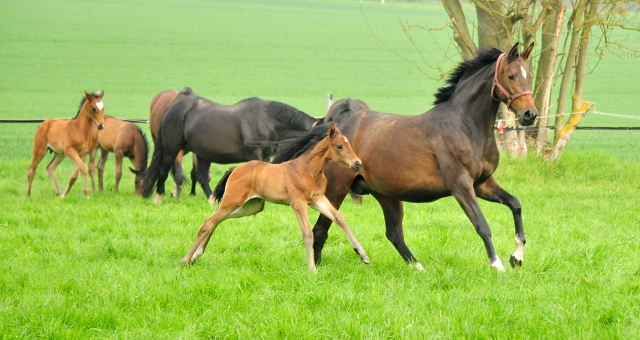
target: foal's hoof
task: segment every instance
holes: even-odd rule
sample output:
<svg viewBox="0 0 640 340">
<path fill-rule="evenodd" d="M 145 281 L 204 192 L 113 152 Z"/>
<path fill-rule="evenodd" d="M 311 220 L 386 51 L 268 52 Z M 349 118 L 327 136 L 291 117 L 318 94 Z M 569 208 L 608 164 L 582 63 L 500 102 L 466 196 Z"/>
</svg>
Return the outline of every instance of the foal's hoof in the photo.
<svg viewBox="0 0 640 340">
<path fill-rule="evenodd" d="M 518 259 L 515 253 L 511 255 L 509 262 L 512 268 L 521 267 L 523 263 L 523 259 Z"/>
</svg>

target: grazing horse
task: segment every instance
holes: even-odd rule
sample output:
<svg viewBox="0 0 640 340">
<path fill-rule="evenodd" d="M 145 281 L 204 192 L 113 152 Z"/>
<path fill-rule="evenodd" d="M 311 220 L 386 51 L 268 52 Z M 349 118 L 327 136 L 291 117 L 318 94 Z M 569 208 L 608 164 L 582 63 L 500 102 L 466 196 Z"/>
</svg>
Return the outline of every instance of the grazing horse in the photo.
<svg viewBox="0 0 640 340">
<path fill-rule="evenodd" d="M 93 140 L 92 129 L 94 125 L 99 129 L 103 129 L 105 125 L 105 119 L 103 114 L 104 108 L 102 100 L 105 91 L 94 94 L 89 94 L 85 91 L 78 113 L 75 118 L 68 120 L 61 120 L 47 119 L 37 128 L 33 148 L 33 159 L 28 171 L 28 183 L 27 196 L 30 196 L 32 183 L 37 167 L 45 155 L 47 148 L 53 152 L 55 156 L 46 168 L 58 196 L 65 197 L 77 179 L 78 171 L 82 173 L 84 181 L 84 194 L 89 199 L 89 192 L 87 178 L 87 168 L 84 162 L 86 156 L 93 148 Z M 55 175 L 56 168 L 66 156 L 74 162 L 74 169 L 66 190 L 62 193 L 58 185 Z M 91 165 L 91 172 L 93 175 L 93 166 Z"/>
<path fill-rule="evenodd" d="M 525 241 L 521 215 L 521 205 L 517 198 L 503 190 L 492 176 L 498 165 L 499 155 L 493 131 L 496 115 L 501 101 L 517 114 L 522 125 L 532 125 L 538 112 L 534 104 L 530 88 L 532 76 L 526 62 L 533 48 L 533 43 L 519 55 L 517 42 L 506 55 L 495 48 L 478 50 L 475 59 L 461 62 L 447 79 L 447 85 L 436 93 L 435 107 L 422 115 L 408 116 L 367 111 L 360 111 L 342 124 L 340 128 L 364 164 L 359 175 L 329 164 L 325 172 L 328 182 L 326 196 L 338 209 L 349 189 L 360 194 L 371 193 L 382 207 L 386 226 L 386 236 L 409 266 L 415 264 L 418 269 L 424 269 L 405 244 L 402 225 L 403 211 L 402 201 L 415 202 L 430 202 L 448 196 L 454 197 L 472 223 L 485 245 L 490 265 L 500 272 L 505 270 L 493 247 L 490 228 L 478 205 L 477 197 L 493 202 L 499 202 L 509 207 L 514 217 L 516 250 L 510 258 L 511 267 L 522 266 Z M 320 216 L 314 228 L 314 247 L 316 263 L 320 263 L 322 250 L 332 220 Z"/>
<path fill-rule="evenodd" d="M 151 162 L 143 177 L 144 187 L 143 197 L 149 197 L 157 183 L 157 194 L 153 202 L 159 203 L 165 191 L 164 183 L 173 165 L 178 199 L 184 175 L 180 166 L 174 166 L 174 161 L 180 150 L 195 153 L 197 160 L 197 179 L 210 202 L 214 202 L 210 188 L 208 171 L 211 163 L 226 164 L 244 162 L 252 160 L 267 160 L 274 154 L 276 147 L 271 142 L 282 140 L 285 136 L 297 131 L 309 131 L 318 120 L 286 104 L 254 98 L 247 98 L 231 106 L 215 103 L 201 96 L 191 95 L 178 101 L 168 108 L 163 117 L 157 137 Z"/>
<path fill-rule="evenodd" d="M 205 220 L 192 247 L 181 261 L 182 265 L 190 264 L 203 254 L 212 235 L 218 224 L 229 218 L 252 215 L 263 211 L 265 201 L 292 206 L 298 220 L 307 252 L 308 268 L 312 271 L 316 270 L 312 249 L 313 235 L 307 212 L 307 205 L 319 211 L 324 216 L 338 224 L 346 234 L 353 248 L 360 255 L 362 262 L 369 263 L 368 257 L 349 229 L 343 216 L 331 204 L 324 195 L 327 181 L 322 171 L 331 160 L 355 172 L 360 170 L 361 162 L 353 152 L 347 140 L 332 123 L 314 127 L 312 131 L 295 139 L 273 162 L 277 164 L 258 161 L 252 161 L 231 169 L 225 174 L 215 189 L 215 198 L 220 204 L 211 217 Z"/>
<path fill-rule="evenodd" d="M 160 92 L 152 99 L 150 107 L 150 116 L 149 123 L 152 139 L 155 144 L 159 130 L 160 124 L 165 111 L 175 102 L 187 96 L 195 94 L 190 87 L 184 87 L 181 91 L 175 90 L 168 90 Z M 191 179 L 192 185 L 190 194 L 195 196 L 196 181 L 197 183 L 196 174 L 196 158 L 193 156 L 193 165 L 191 173 Z M 175 160 L 176 166 L 182 168 L 182 160 L 185 153 L 184 150 L 181 150 Z"/>
<path fill-rule="evenodd" d="M 114 152 L 116 165 L 114 192 L 118 192 L 119 184 L 122 174 L 122 167 L 123 157 L 128 157 L 136 169 L 130 169 L 135 175 L 135 192 L 137 196 L 141 196 L 143 188 L 141 182 L 142 173 L 147 169 L 148 143 L 145 135 L 139 127 L 132 123 L 121 120 L 111 116 L 105 115 L 105 128 L 101 130 L 94 130 L 94 137 L 98 142 L 93 151 L 94 156 L 98 148 L 100 149 L 100 159 L 98 165 L 99 190 L 103 192 L 103 179 L 105 167 L 108 157 L 109 152 Z"/>
</svg>

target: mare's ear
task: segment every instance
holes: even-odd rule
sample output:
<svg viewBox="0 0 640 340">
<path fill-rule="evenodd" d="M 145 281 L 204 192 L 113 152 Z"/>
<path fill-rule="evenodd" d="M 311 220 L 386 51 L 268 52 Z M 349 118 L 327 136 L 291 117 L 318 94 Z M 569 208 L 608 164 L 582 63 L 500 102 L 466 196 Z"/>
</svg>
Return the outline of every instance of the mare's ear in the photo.
<svg viewBox="0 0 640 340">
<path fill-rule="evenodd" d="M 89 102 L 91 99 L 92 98 L 90 94 L 85 91 L 84 90 L 85 97 Z"/>
<path fill-rule="evenodd" d="M 509 60 L 513 60 L 513 59 L 518 57 L 519 55 L 518 50 L 519 42 L 516 42 L 509 52 L 508 54 L 508 58 Z"/>
<path fill-rule="evenodd" d="M 104 95 L 104 90 L 99 92 L 98 91 L 97 95 L 99 99 L 102 99 Z"/>
<path fill-rule="evenodd" d="M 527 59 L 529 58 L 534 46 L 534 42 L 533 42 L 520 54 L 521 58 L 525 61 L 529 60 Z"/>
<path fill-rule="evenodd" d="M 335 137 L 336 133 L 336 127 L 334 123 L 331 123 L 328 130 L 328 135 L 332 140 Z"/>
</svg>

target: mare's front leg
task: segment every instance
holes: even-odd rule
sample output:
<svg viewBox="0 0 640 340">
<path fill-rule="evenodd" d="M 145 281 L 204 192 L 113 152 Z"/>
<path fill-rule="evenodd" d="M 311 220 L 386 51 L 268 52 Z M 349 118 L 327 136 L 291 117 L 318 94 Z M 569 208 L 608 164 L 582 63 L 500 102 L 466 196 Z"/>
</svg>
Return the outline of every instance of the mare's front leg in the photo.
<svg viewBox="0 0 640 340">
<path fill-rule="evenodd" d="M 346 221 L 342 214 L 333 207 L 327 198 L 323 195 L 311 203 L 311 207 L 317 210 L 332 221 L 339 225 L 346 235 L 356 253 L 360 256 L 362 261 L 368 264 L 370 260 L 360 244 L 349 229 Z"/>
<path fill-rule="evenodd" d="M 385 220 L 386 234 L 387 239 L 392 243 L 405 262 L 411 267 L 415 264 L 416 269 L 421 271 L 424 270 L 422 265 L 414 256 L 407 246 L 405 242 L 402 223 L 403 219 L 403 206 L 402 202 L 377 193 L 371 193 L 378 202 L 382 208 Z"/>
<path fill-rule="evenodd" d="M 522 266 L 524 258 L 524 247 L 526 240 L 524 233 L 521 212 L 521 205 L 518 199 L 501 188 L 492 176 L 482 183 L 474 185 L 475 192 L 477 196 L 488 201 L 505 204 L 512 212 L 515 225 L 515 238 L 516 250 L 510 257 L 510 263 L 511 267 Z"/>
<path fill-rule="evenodd" d="M 457 178 L 445 178 L 445 183 L 452 193 L 452 194 L 474 226 L 477 232 L 482 239 L 485 246 L 491 267 L 493 267 L 500 272 L 504 271 L 503 265 L 500 259 L 496 254 L 492 241 L 492 233 L 486 220 L 479 207 L 471 178 L 466 175 L 461 175 Z"/>
<path fill-rule="evenodd" d="M 294 211 L 298 220 L 303 237 L 303 239 L 307 253 L 308 269 L 314 272 L 316 271 L 316 266 L 314 260 L 313 246 L 314 240 L 314 236 L 311 227 L 306 207 L 307 207 L 307 201 L 303 198 L 298 198 L 296 199 L 291 199 L 290 206 Z"/>
</svg>

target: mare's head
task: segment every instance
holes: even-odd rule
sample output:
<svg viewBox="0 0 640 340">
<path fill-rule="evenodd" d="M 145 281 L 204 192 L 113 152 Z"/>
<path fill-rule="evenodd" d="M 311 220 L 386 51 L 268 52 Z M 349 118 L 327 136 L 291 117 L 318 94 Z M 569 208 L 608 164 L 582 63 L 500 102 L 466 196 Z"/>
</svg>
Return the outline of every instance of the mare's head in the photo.
<svg viewBox="0 0 640 340">
<path fill-rule="evenodd" d="M 495 98 L 505 103 L 517 116 L 521 125 L 525 126 L 532 125 L 538 114 L 538 110 L 535 106 L 531 90 L 532 74 L 526 62 L 529 58 L 535 43 L 531 43 L 520 55 L 517 42 L 511 49 L 511 50 L 497 61 L 497 68 L 494 77 L 494 84 L 491 95 Z"/>
<path fill-rule="evenodd" d="M 87 116 L 97 127 L 100 131 L 104 128 L 105 120 L 103 112 L 104 110 L 104 105 L 102 101 L 104 91 L 99 92 L 95 94 L 90 94 L 85 91 L 85 100 L 81 108 Z"/>
<path fill-rule="evenodd" d="M 322 121 L 327 123 L 330 122 L 336 123 L 338 125 L 341 124 L 358 111 L 367 109 L 368 111 L 369 107 L 363 101 L 356 99 L 348 98 L 336 101 L 329 109 L 326 115 Z"/>
<path fill-rule="evenodd" d="M 346 137 L 342 134 L 334 123 L 331 123 L 328 129 L 327 137 L 329 142 L 328 157 L 339 164 L 351 169 L 356 172 L 360 171 L 362 164 L 360 160 L 353 151 Z"/>
</svg>

